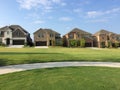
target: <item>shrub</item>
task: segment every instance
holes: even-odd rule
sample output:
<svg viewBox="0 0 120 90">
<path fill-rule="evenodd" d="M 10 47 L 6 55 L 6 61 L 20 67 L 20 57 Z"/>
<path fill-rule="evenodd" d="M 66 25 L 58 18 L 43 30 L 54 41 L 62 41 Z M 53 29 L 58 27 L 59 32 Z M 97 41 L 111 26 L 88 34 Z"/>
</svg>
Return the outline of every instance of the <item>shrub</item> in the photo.
<svg viewBox="0 0 120 90">
<path fill-rule="evenodd" d="M 85 47 L 85 39 L 81 39 L 80 42 L 80 47 Z"/>
<path fill-rule="evenodd" d="M 119 46 L 119 42 L 116 41 L 115 44 L 115 48 L 118 48 Z"/>
<path fill-rule="evenodd" d="M 77 40 L 69 40 L 70 47 L 77 47 Z"/>
<path fill-rule="evenodd" d="M 4 43 L 0 43 L 0 46 L 5 47 L 6 45 Z"/>
</svg>

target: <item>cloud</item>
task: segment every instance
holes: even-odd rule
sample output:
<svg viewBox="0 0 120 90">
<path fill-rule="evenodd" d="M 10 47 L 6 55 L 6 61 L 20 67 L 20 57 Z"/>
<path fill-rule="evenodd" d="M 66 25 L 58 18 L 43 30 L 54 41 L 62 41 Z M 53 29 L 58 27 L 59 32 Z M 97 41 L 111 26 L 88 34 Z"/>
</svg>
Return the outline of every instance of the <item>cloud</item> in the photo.
<svg viewBox="0 0 120 90">
<path fill-rule="evenodd" d="M 72 18 L 68 17 L 61 17 L 60 16 L 59 21 L 72 21 Z"/>
<path fill-rule="evenodd" d="M 108 10 L 106 11 L 105 14 L 116 13 L 120 12 L 120 8 L 112 8 L 114 9 Z"/>
<path fill-rule="evenodd" d="M 82 11 L 82 9 L 78 8 L 74 9 L 73 8 L 73 12 L 77 13 L 81 13 Z"/>
<path fill-rule="evenodd" d="M 109 21 L 106 19 L 96 19 L 94 20 L 90 20 L 86 22 L 93 23 L 104 23 Z"/>
<path fill-rule="evenodd" d="M 103 13 L 98 11 L 90 11 L 88 12 L 87 13 L 87 17 L 91 18 L 95 18 L 95 17 L 103 15 Z"/>
<path fill-rule="evenodd" d="M 20 5 L 20 7 L 25 9 L 29 10 L 33 8 L 37 8 L 41 7 L 47 9 L 51 9 L 50 6 L 51 8 L 53 4 L 61 4 L 62 3 L 61 0 L 17 0 L 17 1 Z"/>
<path fill-rule="evenodd" d="M 108 15 L 118 13 L 120 12 L 120 8 L 112 8 L 114 9 L 103 11 L 88 11 L 87 13 L 87 17 L 90 18 L 95 18 L 99 16 Z"/>
<path fill-rule="evenodd" d="M 32 24 L 42 24 L 46 22 L 41 20 L 37 20 L 32 22 L 34 23 Z"/>
</svg>

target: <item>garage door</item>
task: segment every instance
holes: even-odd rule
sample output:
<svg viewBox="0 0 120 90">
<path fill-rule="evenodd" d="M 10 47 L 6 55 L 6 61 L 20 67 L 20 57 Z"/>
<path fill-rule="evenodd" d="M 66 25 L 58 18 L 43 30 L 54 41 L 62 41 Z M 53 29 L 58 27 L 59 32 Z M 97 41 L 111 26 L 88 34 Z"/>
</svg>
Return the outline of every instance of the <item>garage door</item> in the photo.
<svg viewBox="0 0 120 90">
<path fill-rule="evenodd" d="M 36 42 L 36 46 L 47 46 L 47 42 L 45 41 L 38 41 L 40 42 Z"/>
<path fill-rule="evenodd" d="M 24 45 L 24 42 L 26 41 L 22 40 L 13 40 L 13 45 Z"/>
</svg>

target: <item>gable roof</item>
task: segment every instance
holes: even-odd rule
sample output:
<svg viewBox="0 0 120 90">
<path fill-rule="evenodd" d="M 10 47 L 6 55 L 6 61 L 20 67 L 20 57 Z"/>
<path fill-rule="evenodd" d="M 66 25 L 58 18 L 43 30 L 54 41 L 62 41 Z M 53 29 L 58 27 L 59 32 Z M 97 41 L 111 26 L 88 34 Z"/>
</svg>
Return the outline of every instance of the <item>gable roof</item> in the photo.
<svg viewBox="0 0 120 90">
<path fill-rule="evenodd" d="M 11 26 L 7 26 L 0 28 L 0 31 L 6 31 L 7 29 L 11 29 L 12 31 L 13 32 L 18 29 L 22 30 L 23 32 L 27 34 L 28 32 L 20 26 L 18 25 L 9 25 Z"/>
<path fill-rule="evenodd" d="M 3 26 L 5 27 L 1 27 L 0 30 L 0 31 L 4 31 L 8 29 L 10 27 L 8 26 Z"/>
<path fill-rule="evenodd" d="M 102 29 L 101 30 L 97 32 L 94 34 L 92 35 L 96 36 L 102 34 L 108 34 L 106 35 L 113 34 L 117 34 L 112 32 Z"/>
<path fill-rule="evenodd" d="M 18 25 L 13 25 L 9 26 L 10 29 L 14 31 L 18 29 L 22 30 L 24 33 L 28 33 L 25 29 Z"/>
<path fill-rule="evenodd" d="M 76 28 L 72 29 L 69 33 L 66 34 L 72 33 L 70 32 L 77 33 L 84 34 L 88 34 L 92 35 L 92 34 L 83 30 L 78 28 Z"/>
<path fill-rule="evenodd" d="M 40 31 L 45 31 L 43 32 L 51 33 L 51 32 L 56 34 L 60 34 L 59 35 L 61 34 L 51 29 L 43 29 L 41 28 L 39 29 L 35 32 L 34 33 L 34 34 Z"/>
</svg>

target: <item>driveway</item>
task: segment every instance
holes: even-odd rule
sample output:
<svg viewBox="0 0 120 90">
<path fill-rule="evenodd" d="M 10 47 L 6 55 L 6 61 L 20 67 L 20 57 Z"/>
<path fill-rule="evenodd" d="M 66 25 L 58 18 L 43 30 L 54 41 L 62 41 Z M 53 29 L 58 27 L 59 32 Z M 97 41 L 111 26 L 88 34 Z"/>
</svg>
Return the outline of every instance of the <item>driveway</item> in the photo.
<svg viewBox="0 0 120 90">
<path fill-rule="evenodd" d="M 22 71 L 35 69 L 46 68 L 62 67 L 79 66 L 94 66 L 105 67 L 109 67 L 120 68 L 120 63 L 108 62 L 50 62 L 46 63 L 40 63 L 28 64 L 14 65 L 0 67 L 0 75 L 10 73 Z"/>
</svg>

